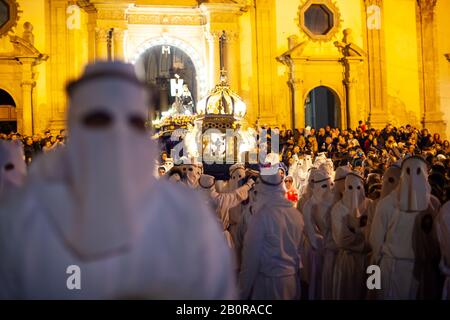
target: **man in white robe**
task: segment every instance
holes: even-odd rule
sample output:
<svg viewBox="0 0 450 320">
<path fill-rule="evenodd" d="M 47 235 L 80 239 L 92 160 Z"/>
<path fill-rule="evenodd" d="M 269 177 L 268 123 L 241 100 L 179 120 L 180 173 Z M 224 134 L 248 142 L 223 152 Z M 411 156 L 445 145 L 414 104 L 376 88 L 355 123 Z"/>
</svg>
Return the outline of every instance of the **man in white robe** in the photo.
<svg viewBox="0 0 450 320">
<path fill-rule="evenodd" d="M 18 141 L 8 141 L 0 140 L 0 199 L 7 196 L 8 193 L 14 192 L 22 186 L 25 180 L 27 172 L 26 165 L 24 158 L 23 145 Z"/>
<path fill-rule="evenodd" d="M 332 180 L 328 173 L 321 170 L 313 170 L 309 179 L 312 186 L 312 197 L 305 203 L 303 214 L 305 225 L 306 234 L 309 240 L 313 254 L 316 256 L 315 265 L 310 267 L 309 292 L 309 300 L 320 299 L 328 300 L 332 298 L 332 290 L 334 265 L 337 253 L 336 245 L 332 237 L 331 228 L 331 211 L 334 204 L 334 199 L 332 191 Z"/>
<path fill-rule="evenodd" d="M 440 269 L 445 278 L 444 286 L 442 294 L 442 300 L 450 300 L 450 200 L 441 208 L 438 219 L 437 228 L 438 237 L 440 245 L 441 250 L 441 254 Z"/>
<path fill-rule="evenodd" d="M 393 165 L 387 169 L 382 178 L 382 186 L 380 198 L 372 202 L 368 211 L 368 224 L 367 226 L 368 232 L 366 236 L 369 240 L 372 250 L 371 259 L 371 263 L 378 264 L 381 258 L 380 253 L 381 247 L 384 241 L 385 233 L 388 227 L 389 220 L 388 219 L 391 213 L 390 211 L 378 212 L 381 214 L 376 215 L 376 208 L 379 202 L 396 189 L 399 183 L 401 174 L 401 166 Z M 377 232 L 372 232 L 373 229 Z"/>
<path fill-rule="evenodd" d="M 355 300 L 364 299 L 366 295 L 366 274 L 367 258 L 370 248 L 364 234 L 365 222 L 367 222 L 367 210 L 371 200 L 365 197 L 364 184 L 363 179 L 356 171 L 348 174 L 345 180 L 345 189 L 342 199 L 337 202 L 333 207 L 331 214 L 332 218 L 332 235 L 339 251 L 336 258 L 333 279 L 333 298 L 337 300 Z"/>
<path fill-rule="evenodd" d="M 381 289 L 377 293 L 379 299 L 411 299 L 432 298 L 436 293 L 439 256 L 435 223 L 435 217 L 439 209 L 439 201 L 430 195 L 431 189 L 427 180 L 428 172 L 428 165 L 421 157 L 413 156 L 402 161 L 400 182 L 395 190 L 381 200 L 377 206 L 375 214 L 375 219 L 372 226 L 372 234 L 383 240 L 379 250 L 381 275 Z M 384 217 L 377 223 L 377 217 Z"/>
<path fill-rule="evenodd" d="M 215 178 L 212 176 L 203 174 L 199 180 L 199 190 L 201 190 L 205 198 L 205 200 L 216 213 L 222 224 L 223 230 L 230 247 L 233 247 L 233 239 L 230 233 L 229 227 L 230 223 L 229 216 L 229 210 L 248 198 L 248 192 L 253 187 L 254 181 L 250 179 L 242 186 L 230 192 L 217 192 L 215 185 Z"/>
<path fill-rule="evenodd" d="M 262 172 L 255 189 L 258 193 L 257 197 L 267 198 L 271 199 L 257 209 L 252 218 L 245 235 L 241 268 L 239 276 L 240 295 L 242 299 L 264 300 L 277 299 L 300 299 L 300 277 L 299 272 L 301 260 L 300 251 L 302 239 L 303 221 L 297 211 L 284 196 L 283 181 L 278 172 L 278 165 L 271 161 L 271 168 Z"/>
<path fill-rule="evenodd" d="M 230 178 L 228 181 L 226 187 L 224 191 L 227 192 L 233 192 L 241 187 L 245 183 L 246 177 L 246 172 L 245 165 L 241 163 L 237 163 L 229 167 Z M 229 220 L 228 222 L 229 226 L 228 228 L 234 243 L 236 239 L 237 226 L 240 220 L 243 210 L 242 201 L 237 204 L 237 205 L 230 208 L 228 214 Z"/>
<path fill-rule="evenodd" d="M 68 129 L 70 137 L 67 146 L 36 160 L 31 179 L 20 197 L 3 205 L 0 210 L 0 298 L 41 299 L 115 299 L 119 298 L 162 299 L 229 299 L 235 297 L 235 282 L 232 271 L 232 258 L 212 212 L 205 207 L 198 195 L 184 188 L 153 177 L 152 166 L 157 148 L 147 133 L 144 123 L 148 113 L 148 90 L 137 80 L 133 65 L 115 62 L 101 62 L 87 67 L 82 78 L 69 85 Z"/>
</svg>

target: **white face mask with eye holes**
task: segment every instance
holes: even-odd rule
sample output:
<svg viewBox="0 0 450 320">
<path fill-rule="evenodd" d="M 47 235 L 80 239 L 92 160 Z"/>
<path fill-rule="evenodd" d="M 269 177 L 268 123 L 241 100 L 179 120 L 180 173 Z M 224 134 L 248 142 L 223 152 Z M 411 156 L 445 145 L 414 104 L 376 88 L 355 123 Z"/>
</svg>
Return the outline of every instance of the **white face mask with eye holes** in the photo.
<svg viewBox="0 0 450 320">
<path fill-rule="evenodd" d="M 345 180 L 345 189 L 342 200 L 344 204 L 349 210 L 350 214 L 354 214 L 358 219 L 366 209 L 366 202 L 364 186 L 362 178 L 356 174 L 350 173 Z"/>
<path fill-rule="evenodd" d="M 391 193 L 392 191 L 396 189 L 399 183 L 401 174 L 401 168 L 396 166 L 390 166 L 385 172 L 382 178 L 382 186 L 380 196 L 381 199 L 385 197 Z"/>
<path fill-rule="evenodd" d="M 88 256 L 100 254 L 125 247 L 129 244 L 139 228 L 137 218 L 148 196 L 151 187 L 155 179 L 152 174 L 152 166 L 156 157 L 157 149 L 145 127 L 148 110 L 148 96 L 145 87 L 138 85 L 133 65 L 121 63 L 97 63 L 86 68 L 85 77 L 89 78 L 95 75 L 105 75 L 86 80 L 73 88 L 69 101 L 68 120 L 68 131 L 70 138 L 67 144 L 67 152 L 71 186 L 68 197 L 72 200 L 72 214 L 76 216 L 66 219 L 56 217 L 60 222 L 68 239 L 78 253 Z"/>
<path fill-rule="evenodd" d="M 184 164 L 186 165 L 182 165 L 183 174 L 185 175 L 186 179 L 186 183 L 189 187 L 193 188 L 197 188 L 198 186 L 199 180 L 202 174 L 202 172 L 201 168 L 196 165 Z"/>
<path fill-rule="evenodd" d="M 398 191 L 398 198 L 400 210 L 406 212 L 412 212 L 423 211 L 428 208 L 431 194 L 431 188 L 428 182 L 428 167 L 424 160 L 414 157 L 403 160 L 401 171 L 401 178 L 397 189 Z"/>
<path fill-rule="evenodd" d="M 329 200 L 331 195 L 331 190 L 332 184 L 331 179 L 327 172 L 319 169 L 312 171 L 309 180 L 312 190 L 312 195 L 311 199 L 316 203 L 321 203 L 321 202 Z"/>
<path fill-rule="evenodd" d="M 23 146 L 19 141 L 6 141 L 0 140 L 0 196 L 9 190 L 21 187 L 23 184 L 27 173 L 26 166 L 24 159 Z"/>
<path fill-rule="evenodd" d="M 238 168 L 234 170 L 233 170 L 231 174 L 230 178 L 228 182 L 229 187 L 229 191 L 235 190 L 242 186 L 242 182 L 245 180 L 246 174 L 245 169 L 243 168 Z"/>
</svg>

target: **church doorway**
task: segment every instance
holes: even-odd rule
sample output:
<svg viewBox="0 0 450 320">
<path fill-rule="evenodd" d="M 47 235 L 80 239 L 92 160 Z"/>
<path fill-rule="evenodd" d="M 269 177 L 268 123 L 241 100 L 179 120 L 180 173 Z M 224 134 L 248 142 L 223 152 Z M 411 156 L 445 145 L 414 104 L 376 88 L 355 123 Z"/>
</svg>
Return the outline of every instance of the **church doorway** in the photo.
<svg viewBox="0 0 450 320">
<path fill-rule="evenodd" d="M 8 134 L 11 132 L 17 132 L 17 121 L 16 108 L 16 104 L 13 98 L 6 90 L 0 89 L 0 133 Z"/>
<path fill-rule="evenodd" d="M 157 114 L 167 111 L 173 106 L 176 108 L 178 113 L 195 113 L 195 101 L 197 101 L 197 75 L 195 66 L 189 55 L 184 51 L 178 47 L 170 45 L 156 45 L 149 48 L 139 56 L 135 63 L 136 72 L 139 78 L 145 81 L 154 94 L 153 101 L 155 105 L 155 110 Z"/>
<path fill-rule="evenodd" d="M 310 91 L 305 102 L 305 125 L 318 129 L 329 125 L 332 127 L 340 127 L 341 125 L 340 99 L 334 91 L 327 87 L 323 86 L 319 86 Z"/>
</svg>

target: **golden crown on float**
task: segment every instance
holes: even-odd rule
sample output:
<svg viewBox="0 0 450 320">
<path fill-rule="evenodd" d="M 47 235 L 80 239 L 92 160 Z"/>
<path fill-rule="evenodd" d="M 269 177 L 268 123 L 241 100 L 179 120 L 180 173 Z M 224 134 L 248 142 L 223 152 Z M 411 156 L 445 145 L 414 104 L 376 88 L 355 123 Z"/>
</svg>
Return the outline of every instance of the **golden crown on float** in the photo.
<svg viewBox="0 0 450 320">
<path fill-rule="evenodd" d="M 246 105 L 240 97 L 240 96 L 231 90 L 224 71 L 222 68 L 220 78 L 220 82 L 211 90 L 207 96 L 200 100 L 197 104 L 197 110 L 198 114 L 203 116 L 214 115 L 225 115 L 232 116 L 236 119 L 243 119 L 247 110 Z"/>
</svg>

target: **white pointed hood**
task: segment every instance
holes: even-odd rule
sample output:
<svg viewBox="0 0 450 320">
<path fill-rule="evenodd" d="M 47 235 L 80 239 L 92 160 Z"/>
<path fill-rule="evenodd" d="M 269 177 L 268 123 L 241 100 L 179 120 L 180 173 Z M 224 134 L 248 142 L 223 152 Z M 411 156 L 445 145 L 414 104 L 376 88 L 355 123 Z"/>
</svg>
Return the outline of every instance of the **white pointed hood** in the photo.
<svg viewBox="0 0 450 320">
<path fill-rule="evenodd" d="M 241 163 L 236 163 L 229 167 L 230 178 L 228 182 L 227 189 L 228 192 L 238 189 L 240 187 L 240 183 L 245 180 L 246 174 L 245 165 Z"/>
<path fill-rule="evenodd" d="M 17 141 L 6 141 L 0 140 L 0 196 L 9 190 L 21 187 L 24 182 L 27 172 L 25 163 L 24 158 L 23 146 L 21 142 Z"/>
<path fill-rule="evenodd" d="M 347 166 L 341 166 L 336 169 L 336 170 L 334 178 L 334 184 L 333 189 L 340 199 L 345 190 L 345 180 L 348 174 L 351 173 L 351 169 Z"/>
<path fill-rule="evenodd" d="M 353 171 L 354 172 L 349 173 L 345 179 L 345 190 L 343 194 L 342 201 L 344 206 L 348 208 L 350 213 L 355 215 L 358 219 L 364 211 L 365 211 L 367 207 L 367 203 L 365 195 L 364 184 L 364 180 L 362 176 L 358 173 Z"/>
<path fill-rule="evenodd" d="M 312 195 L 311 199 L 315 204 L 319 204 L 322 202 L 329 202 L 333 200 L 331 191 L 332 185 L 331 177 L 329 176 L 328 172 L 318 169 L 316 170 L 312 170 L 310 175 L 309 182 L 311 187 Z"/>
<path fill-rule="evenodd" d="M 381 190 L 380 199 L 384 198 L 385 197 L 391 193 L 392 191 L 396 189 L 399 183 L 401 174 L 401 169 L 400 167 L 396 165 L 391 165 L 385 172 L 382 178 L 382 186 Z"/>
<path fill-rule="evenodd" d="M 146 88 L 137 80 L 132 64 L 102 62 L 87 66 L 84 75 L 77 81 L 68 85 L 69 96 L 68 125 L 69 139 L 64 153 L 67 163 L 68 181 L 53 186 L 53 198 L 46 201 L 52 218 L 69 245 L 80 256 L 87 259 L 117 251 L 127 249 L 139 230 L 138 216 L 142 213 L 142 206 L 148 199 L 149 191 L 154 186 L 153 167 L 156 149 L 145 127 L 149 100 Z M 44 198 L 49 194 L 48 190 L 41 193 Z"/>
<path fill-rule="evenodd" d="M 428 182 L 428 166 L 423 158 L 416 156 L 408 157 L 402 162 L 400 182 L 397 188 L 397 193 L 400 211 L 411 212 L 423 211 L 427 209 L 429 205 L 431 192 L 431 188 Z"/>
</svg>

